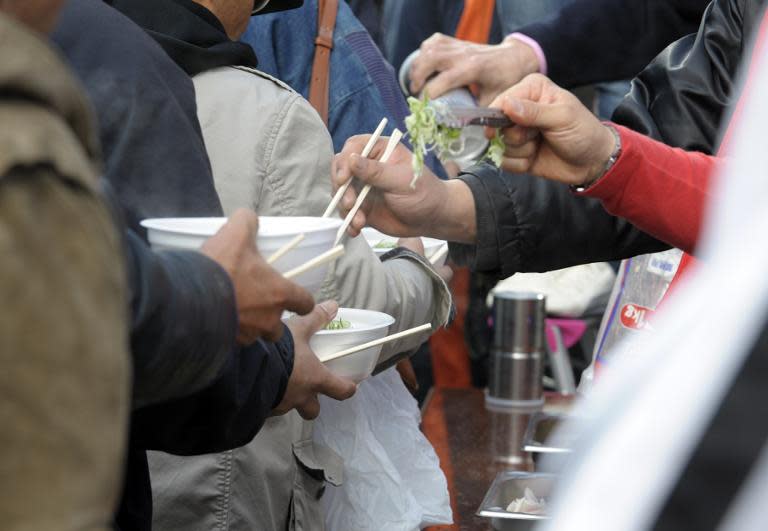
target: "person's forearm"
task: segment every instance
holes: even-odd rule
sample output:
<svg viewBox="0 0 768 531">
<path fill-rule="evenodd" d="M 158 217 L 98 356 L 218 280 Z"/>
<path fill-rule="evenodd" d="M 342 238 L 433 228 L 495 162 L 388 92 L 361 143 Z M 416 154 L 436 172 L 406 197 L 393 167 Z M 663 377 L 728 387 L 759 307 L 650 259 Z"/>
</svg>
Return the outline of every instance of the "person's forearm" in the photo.
<svg viewBox="0 0 768 531">
<path fill-rule="evenodd" d="M 435 214 L 424 229 L 424 235 L 458 243 L 471 244 L 476 241 L 477 227 L 475 201 L 471 190 L 464 182 L 457 179 L 442 182 L 441 190 L 435 211 Z"/>
<path fill-rule="evenodd" d="M 287 328 L 279 343 L 266 343 L 260 340 L 247 347 L 239 347 L 228 355 L 228 363 L 213 384 L 203 390 L 184 398 L 155 405 L 135 411 L 132 420 L 132 431 L 137 434 L 137 442 L 142 448 L 163 451 L 179 455 L 194 455 L 223 451 L 239 447 L 249 443 L 261 428 L 276 406 L 282 401 L 293 366 L 294 342 L 290 332 Z"/>
<path fill-rule="evenodd" d="M 233 289 L 228 276 L 215 262 L 197 252 L 154 252 L 131 231 L 127 229 L 128 264 L 132 317 L 131 347 L 134 364 L 134 407 L 187 395 L 200 389 L 215 379 L 234 348 L 238 322 Z"/>
<path fill-rule="evenodd" d="M 640 231 L 624 219 L 610 215 L 599 200 L 575 196 L 562 184 L 528 175 L 500 173 L 496 168 L 483 164 L 472 167 L 461 178 L 471 189 L 477 205 L 476 218 L 477 222 L 476 243 L 472 245 L 451 244 L 451 257 L 457 263 L 468 266 L 476 271 L 503 278 L 518 272 L 544 272 L 585 263 L 616 260 L 666 249 L 670 247 Z"/>
<path fill-rule="evenodd" d="M 704 209 L 710 197 L 710 178 L 718 162 L 718 158 L 695 152 L 689 152 L 671 147 L 620 126 L 616 126 L 622 141 L 622 152 L 614 167 L 581 194 L 600 199 L 608 212 L 626 219 L 642 230 L 674 246 L 691 253 L 694 248 L 700 233 Z"/>
</svg>

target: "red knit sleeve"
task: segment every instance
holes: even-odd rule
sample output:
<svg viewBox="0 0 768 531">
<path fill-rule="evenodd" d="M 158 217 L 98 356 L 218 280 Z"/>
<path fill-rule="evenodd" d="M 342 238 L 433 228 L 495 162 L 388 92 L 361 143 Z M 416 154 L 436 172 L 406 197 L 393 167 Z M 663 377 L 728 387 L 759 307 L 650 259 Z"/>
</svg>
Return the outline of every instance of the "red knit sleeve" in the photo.
<svg viewBox="0 0 768 531">
<path fill-rule="evenodd" d="M 720 159 L 697 152 L 689 152 L 671 147 L 621 126 L 615 126 L 620 135 L 622 143 L 622 153 L 612 168 L 590 188 L 579 194 L 600 199 L 607 211 L 616 216 L 626 219 L 645 232 L 687 252 L 692 252 L 699 237 L 704 212 L 710 193 L 710 179 Z"/>
</svg>

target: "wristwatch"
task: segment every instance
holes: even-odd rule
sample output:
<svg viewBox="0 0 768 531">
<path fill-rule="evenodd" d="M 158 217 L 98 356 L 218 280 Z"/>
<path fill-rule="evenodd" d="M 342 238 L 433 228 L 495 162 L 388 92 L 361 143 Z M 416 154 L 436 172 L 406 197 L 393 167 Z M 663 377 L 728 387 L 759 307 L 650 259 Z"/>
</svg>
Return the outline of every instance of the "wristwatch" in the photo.
<svg viewBox="0 0 768 531">
<path fill-rule="evenodd" d="M 604 176 L 615 164 L 621 155 L 622 147 L 621 138 L 616 128 L 610 124 L 603 124 L 610 130 L 614 137 L 615 141 L 615 147 L 602 172 L 595 178 L 588 182 L 577 185 L 569 185 L 569 187 L 573 192 L 580 193 L 585 191 L 592 186 Z"/>
</svg>

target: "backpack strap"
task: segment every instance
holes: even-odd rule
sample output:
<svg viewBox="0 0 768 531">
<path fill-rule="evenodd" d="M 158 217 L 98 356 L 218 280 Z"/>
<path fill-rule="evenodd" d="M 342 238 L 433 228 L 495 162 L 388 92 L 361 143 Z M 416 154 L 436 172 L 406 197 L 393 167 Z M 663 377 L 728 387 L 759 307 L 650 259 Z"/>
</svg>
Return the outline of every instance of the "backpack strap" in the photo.
<svg viewBox="0 0 768 531">
<path fill-rule="evenodd" d="M 315 51 L 312 69 L 309 93 L 309 102 L 317 110 L 327 127 L 328 123 L 329 97 L 330 56 L 333 45 L 333 38 L 338 8 L 338 0 L 318 0 L 318 30 L 315 42 Z"/>
</svg>

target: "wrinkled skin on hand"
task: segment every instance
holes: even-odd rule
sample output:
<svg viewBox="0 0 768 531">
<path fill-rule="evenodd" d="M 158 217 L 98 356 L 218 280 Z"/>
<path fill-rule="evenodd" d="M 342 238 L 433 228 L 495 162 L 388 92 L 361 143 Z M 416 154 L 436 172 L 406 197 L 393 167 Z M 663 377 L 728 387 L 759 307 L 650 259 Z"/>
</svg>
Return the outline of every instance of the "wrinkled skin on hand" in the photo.
<svg viewBox="0 0 768 531">
<path fill-rule="evenodd" d="M 418 55 L 414 60 L 409 71 L 411 93 L 418 94 L 423 90 L 433 99 L 455 88 L 472 86 L 480 105 L 487 105 L 503 91 L 521 80 L 527 75 L 539 71 L 538 59 L 532 48 L 518 40 L 509 38 L 497 45 L 478 44 L 457 39 L 437 33 L 422 43 Z"/>
<path fill-rule="evenodd" d="M 516 125 L 503 131 L 505 150 L 501 168 L 512 173 L 528 173 L 572 185 L 580 185 L 594 181 L 602 174 L 609 159 L 616 146 L 616 140 L 609 127 L 600 122 L 575 96 L 540 74 L 533 74 L 507 90 L 492 102 L 491 106 L 501 108 Z M 494 132 L 487 130 L 488 136 Z"/>
<path fill-rule="evenodd" d="M 311 313 L 304 317 L 292 317 L 287 324 L 293 336 L 295 349 L 293 368 L 286 391 L 281 402 L 273 412 L 277 415 L 284 414 L 294 408 L 303 418 L 309 420 L 316 418 L 321 410 L 317 394 L 322 394 L 338 400 L 344 400 L 352 397 L 358 388 L 353 382 L 336 376 L 322 364 L 308 345 L 313 334 L 322 329 L 336 316 L 338 305 L 331 300 L 317 305 Z"/>
</svg>

